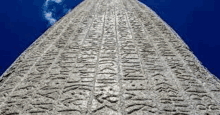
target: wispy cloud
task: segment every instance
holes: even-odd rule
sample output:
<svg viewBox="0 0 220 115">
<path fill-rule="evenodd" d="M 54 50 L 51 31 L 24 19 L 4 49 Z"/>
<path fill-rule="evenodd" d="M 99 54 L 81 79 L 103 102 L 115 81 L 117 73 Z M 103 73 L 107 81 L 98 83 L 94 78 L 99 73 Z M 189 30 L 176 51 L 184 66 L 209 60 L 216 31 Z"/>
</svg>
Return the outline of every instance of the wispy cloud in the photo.
<svg viewBox="0 0 220 115">
<path fill-rule="evenodd" d="M 63 1 L 61 0 L 50 0 L 53 1 L 57 3 L 61 3 Z"/>
<path fill-rule="evenodd" d="M 44 4 L 43 12 L 44 14 L 44 18 L 49 21 L 49 22 L 52 26 L 57 20 L 54 18 L 53 17 L 53 13 L 51 11 L 47 11 L 48 7 L 48 3 L 50 2 L 54 2 L 58 4 L 59 4 L 63 1 L 61 0 L 46 0 Z"/>
<path fill-rule="evenodd" d="M 60 2 L 61 4 L 62 0 L 46 0 L 44 4 L 44 6 L 48 7 L 48 2 L 52 2 L 51 1 L 59 4 Z"/>
<path fill-rule="evenodd" d="M 44 12 L 44 15 L 47 20 L 48 20 L 51 25 L 53 25 L 57 20 L 56 19 L 52 17 L 52 12 Z"/>
</svg>

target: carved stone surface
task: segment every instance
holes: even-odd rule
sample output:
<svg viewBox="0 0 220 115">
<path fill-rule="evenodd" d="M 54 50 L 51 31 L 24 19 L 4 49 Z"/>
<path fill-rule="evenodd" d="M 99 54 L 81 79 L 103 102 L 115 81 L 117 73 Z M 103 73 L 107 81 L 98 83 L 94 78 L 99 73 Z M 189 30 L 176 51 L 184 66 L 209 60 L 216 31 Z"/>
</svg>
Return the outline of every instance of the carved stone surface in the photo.
<svg viewBox="0 0 220 115">
<path fill-rule="evenodd" d="M 5 73 L 1 76 L 0 85 L 0 115 L 65 115 L 169 115 L 220 115 L 220 81 L 204 67 L 190 51 L 188 47 L 174 31 L 148 7 L 135 0 L 85 0 L 50 28 L 41 36 L 25 51 L 17 59 Z"/>
</svg>

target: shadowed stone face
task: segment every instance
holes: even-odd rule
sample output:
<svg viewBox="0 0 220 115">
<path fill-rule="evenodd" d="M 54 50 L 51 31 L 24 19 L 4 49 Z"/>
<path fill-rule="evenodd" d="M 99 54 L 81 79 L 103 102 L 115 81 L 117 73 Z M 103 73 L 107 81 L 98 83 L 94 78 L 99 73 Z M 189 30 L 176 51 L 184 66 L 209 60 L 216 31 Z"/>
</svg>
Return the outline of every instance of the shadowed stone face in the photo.
<svg viewBox="0 0 220 115">
<path fill-rule="evenodd" d="M 12 65 L 3 75 L 0 84 L 0 114 L 3 115 L 68 115 L 156 115 L 203 115 L 208 114 L 215 115 L 220 114 L 220 81 L 207 71 L 189 50 L 187 46 L 170 27 L 151 10 L 146 6 L 135 0 L 85 0 L 79 5 L 50 28 L 31 45 Z"/>
</svg>

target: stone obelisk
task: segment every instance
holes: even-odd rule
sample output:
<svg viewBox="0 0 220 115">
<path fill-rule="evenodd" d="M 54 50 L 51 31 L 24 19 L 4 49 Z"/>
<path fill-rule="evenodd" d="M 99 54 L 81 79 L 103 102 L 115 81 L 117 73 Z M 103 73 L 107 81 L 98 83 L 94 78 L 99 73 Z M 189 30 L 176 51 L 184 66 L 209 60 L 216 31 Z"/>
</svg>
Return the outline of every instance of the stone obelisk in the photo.
<svg viewBox="0 0 220 115">
<path fill-rule="evenodd" d="M 213 75 L 201 64 L 181 38 L 161 19 L 149 8 L 136 0 L 85 0 L 51 27 L 17 58 L 17 59 L 1 77 L 0 86 L 0 115 L 220 115 L 220 81 Z"/>
</svg>

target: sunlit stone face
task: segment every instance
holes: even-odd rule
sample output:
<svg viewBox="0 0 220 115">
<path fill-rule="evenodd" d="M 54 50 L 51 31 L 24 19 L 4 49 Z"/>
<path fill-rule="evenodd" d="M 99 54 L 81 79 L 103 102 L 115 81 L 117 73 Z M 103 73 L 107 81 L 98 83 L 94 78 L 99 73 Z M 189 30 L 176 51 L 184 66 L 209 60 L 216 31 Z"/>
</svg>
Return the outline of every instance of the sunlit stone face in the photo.
<svg viewBox="0 0 220 115">
<path fill-rule="evenodd" d="M 3 78 L 0 82 L 0 111 L 1 115 L 17 114 L 24 115 L 109 115 L 192 115 L 196 114 L 201 115 L 208 113 L 215 115 L 220 114 L 219 98 L 220 87 L 219 83 L 213 77 L 196 59 L 181 39 L 177 37 L 163 21 L 147 7 L 135 0 L 85 0 L 63 18 L 57 22 L 50 28 L 31 46 L 17 59 L 10 69 L 3 74 Z"/>
</svg>

